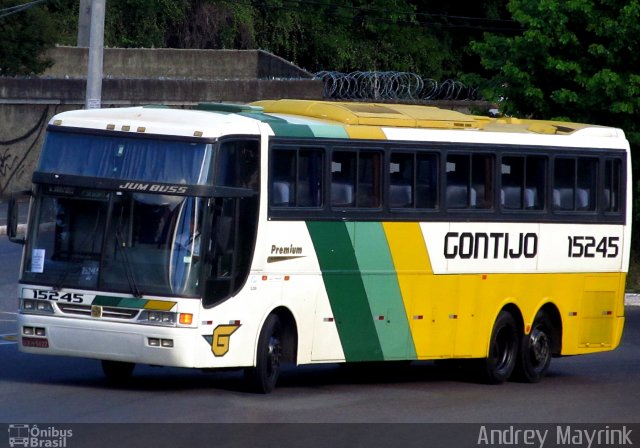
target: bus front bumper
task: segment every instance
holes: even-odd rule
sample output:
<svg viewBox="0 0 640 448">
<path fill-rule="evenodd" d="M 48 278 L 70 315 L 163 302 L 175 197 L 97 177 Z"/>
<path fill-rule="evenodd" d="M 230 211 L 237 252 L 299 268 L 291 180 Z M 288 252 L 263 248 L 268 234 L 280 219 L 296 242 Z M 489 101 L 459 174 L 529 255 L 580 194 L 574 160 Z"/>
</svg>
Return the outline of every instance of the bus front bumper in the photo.
<svg viewBox="0 0 640 448">
<path fill-rule="evenodd" d="M 57 316 L 18 314 L 18 345 L 20 351 L 28 353 L 79 357 L 177 367 L 211 367 L 212 356 L 210 344 L 203 337 L 197 337 L 198 328 L 177 328 L 104 321 L 62 318 Z M 203 359 L 208 360 L 208 364 L 200 365 Z"/>
</svg>

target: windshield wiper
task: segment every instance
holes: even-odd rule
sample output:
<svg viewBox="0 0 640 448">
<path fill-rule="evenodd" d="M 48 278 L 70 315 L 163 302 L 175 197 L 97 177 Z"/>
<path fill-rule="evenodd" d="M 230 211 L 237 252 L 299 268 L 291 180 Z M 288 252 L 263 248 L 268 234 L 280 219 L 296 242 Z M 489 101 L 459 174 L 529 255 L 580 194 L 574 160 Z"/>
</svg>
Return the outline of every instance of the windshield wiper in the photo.
<svg viewBox="0 0 640 448">
<path fill-rule="evenodd" d="M 143 297 L 138 287 L 136 282 L 134 273 L 131 266 L 128 256 L 128 247 L 122 235 L 120 227 L 115 232 L 116 240 L 116 247 L 122 248 L 121 253 L 128 283 L 132 293 L 136 298 Z"/>
</svg>

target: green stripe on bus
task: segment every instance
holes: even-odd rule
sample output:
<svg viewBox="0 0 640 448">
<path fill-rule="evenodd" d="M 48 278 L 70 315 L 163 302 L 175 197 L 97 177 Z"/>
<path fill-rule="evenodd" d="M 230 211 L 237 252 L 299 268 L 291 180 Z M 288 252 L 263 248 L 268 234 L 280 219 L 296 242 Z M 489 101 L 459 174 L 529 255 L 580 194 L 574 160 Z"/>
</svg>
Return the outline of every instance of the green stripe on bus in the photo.
<svg viewBox="0 0 640 448">
<path fill-rule="evenodd" d="M 297 137 L 315 137 L 310 127 L 306 125 L 293 124 L 287 123 L 271 123 L 270 121 L 269 125 L 272 129 L 276 136 Z"/>
<path fill-rule="evenodd" d="M 119 306 L 119 304 L 122 298 L 121 297 L 105 296 L 96 296 L 93 301 L 91 305 L 106 306 L 111 306 L 115 307 Z"/>
<path fill-rule="evenodd" d="M 315 137 L 322 138 L 349 138 L 346 130 L 342 126 L 328 125 L 313 125 L 309 125 L 309 126 Z"/>
<path fill-rule="evenodd" d="M 340 222 L 306 222 L 310 233 L 322 272 L 323 278 L 340 338 L 346 361 L 375 361 L 384 359 L 365 289 L 359 270 L 351 239 L 344 223 Z"/>
<path fill-rule="evenodd" d="M 355 222 L 346 224 L 352 241 L 363 282 L 385 360 L 390 359 L 416 359 L 416 353 L 404 303 L 402 297 L 391 254 L 382 224 L 378 222 Z"/>
<path fill-rule="evenodd" d="M 173 308 L 176 302 L 142 299 L 111 296 L 102 296 L 98 295 L 93 300 L 92 305 L 112 307 L 118 307 L 134 309 L 144 309 L 168 311 Z"/>
<path fill-rule="evenodd" d="M 238 114 L 261 121 L 268 124 L 277 136 L 311 137 L 324 138 L 350 138 L 344 126 L 318 123 L 293 123 L 285 119 L 262 113 L 254 112 L 245 112 Z"/>
</svg>

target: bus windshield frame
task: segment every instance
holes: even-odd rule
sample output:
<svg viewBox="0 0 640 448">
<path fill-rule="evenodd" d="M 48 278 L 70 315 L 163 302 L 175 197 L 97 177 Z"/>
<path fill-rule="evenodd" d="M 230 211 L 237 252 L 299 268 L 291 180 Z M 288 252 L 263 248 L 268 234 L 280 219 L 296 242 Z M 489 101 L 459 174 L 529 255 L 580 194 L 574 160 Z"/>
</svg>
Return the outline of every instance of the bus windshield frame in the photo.
<svg viewBox="0 0 640 448">
<path fill-rule="evenodd" d="M 202 198 L 64 187 L 42 186 L 35 200 L 30 232 L 26 242 L 26 251 L 22 282 L 51 285 L 55 288 L 74 288 L 126 293 L 139 297 L 144 294 L 189 297 L 200 297 L 201 243 L 200 238 L 203 228 L 206 200 Z"/>
</svg>

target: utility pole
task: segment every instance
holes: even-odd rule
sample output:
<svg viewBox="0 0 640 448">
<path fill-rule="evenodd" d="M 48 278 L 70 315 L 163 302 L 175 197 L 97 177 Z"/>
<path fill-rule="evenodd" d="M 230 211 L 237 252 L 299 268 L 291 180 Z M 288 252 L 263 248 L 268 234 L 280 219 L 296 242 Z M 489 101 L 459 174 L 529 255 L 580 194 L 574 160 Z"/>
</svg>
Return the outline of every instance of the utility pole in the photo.
<svg viewBox="0 0 640 448">
<path fill-rule="evenodd" d="M 85 109 L 101 108 L 101 99 L 103 68 L 104 32 L 104 25 L 106 4 L 106 0 L 94 0 L 90 2 L 91 4 L 91 16 L 90 35 L 87 80 Z"/>
<path fill-rule="evenodd" d="M 90 43 L 90 34 L 91 12 L 91 0 L 80 0 L 78 22 L 77 47 L 83 47 L 88 48 Z"/>
</svg>

